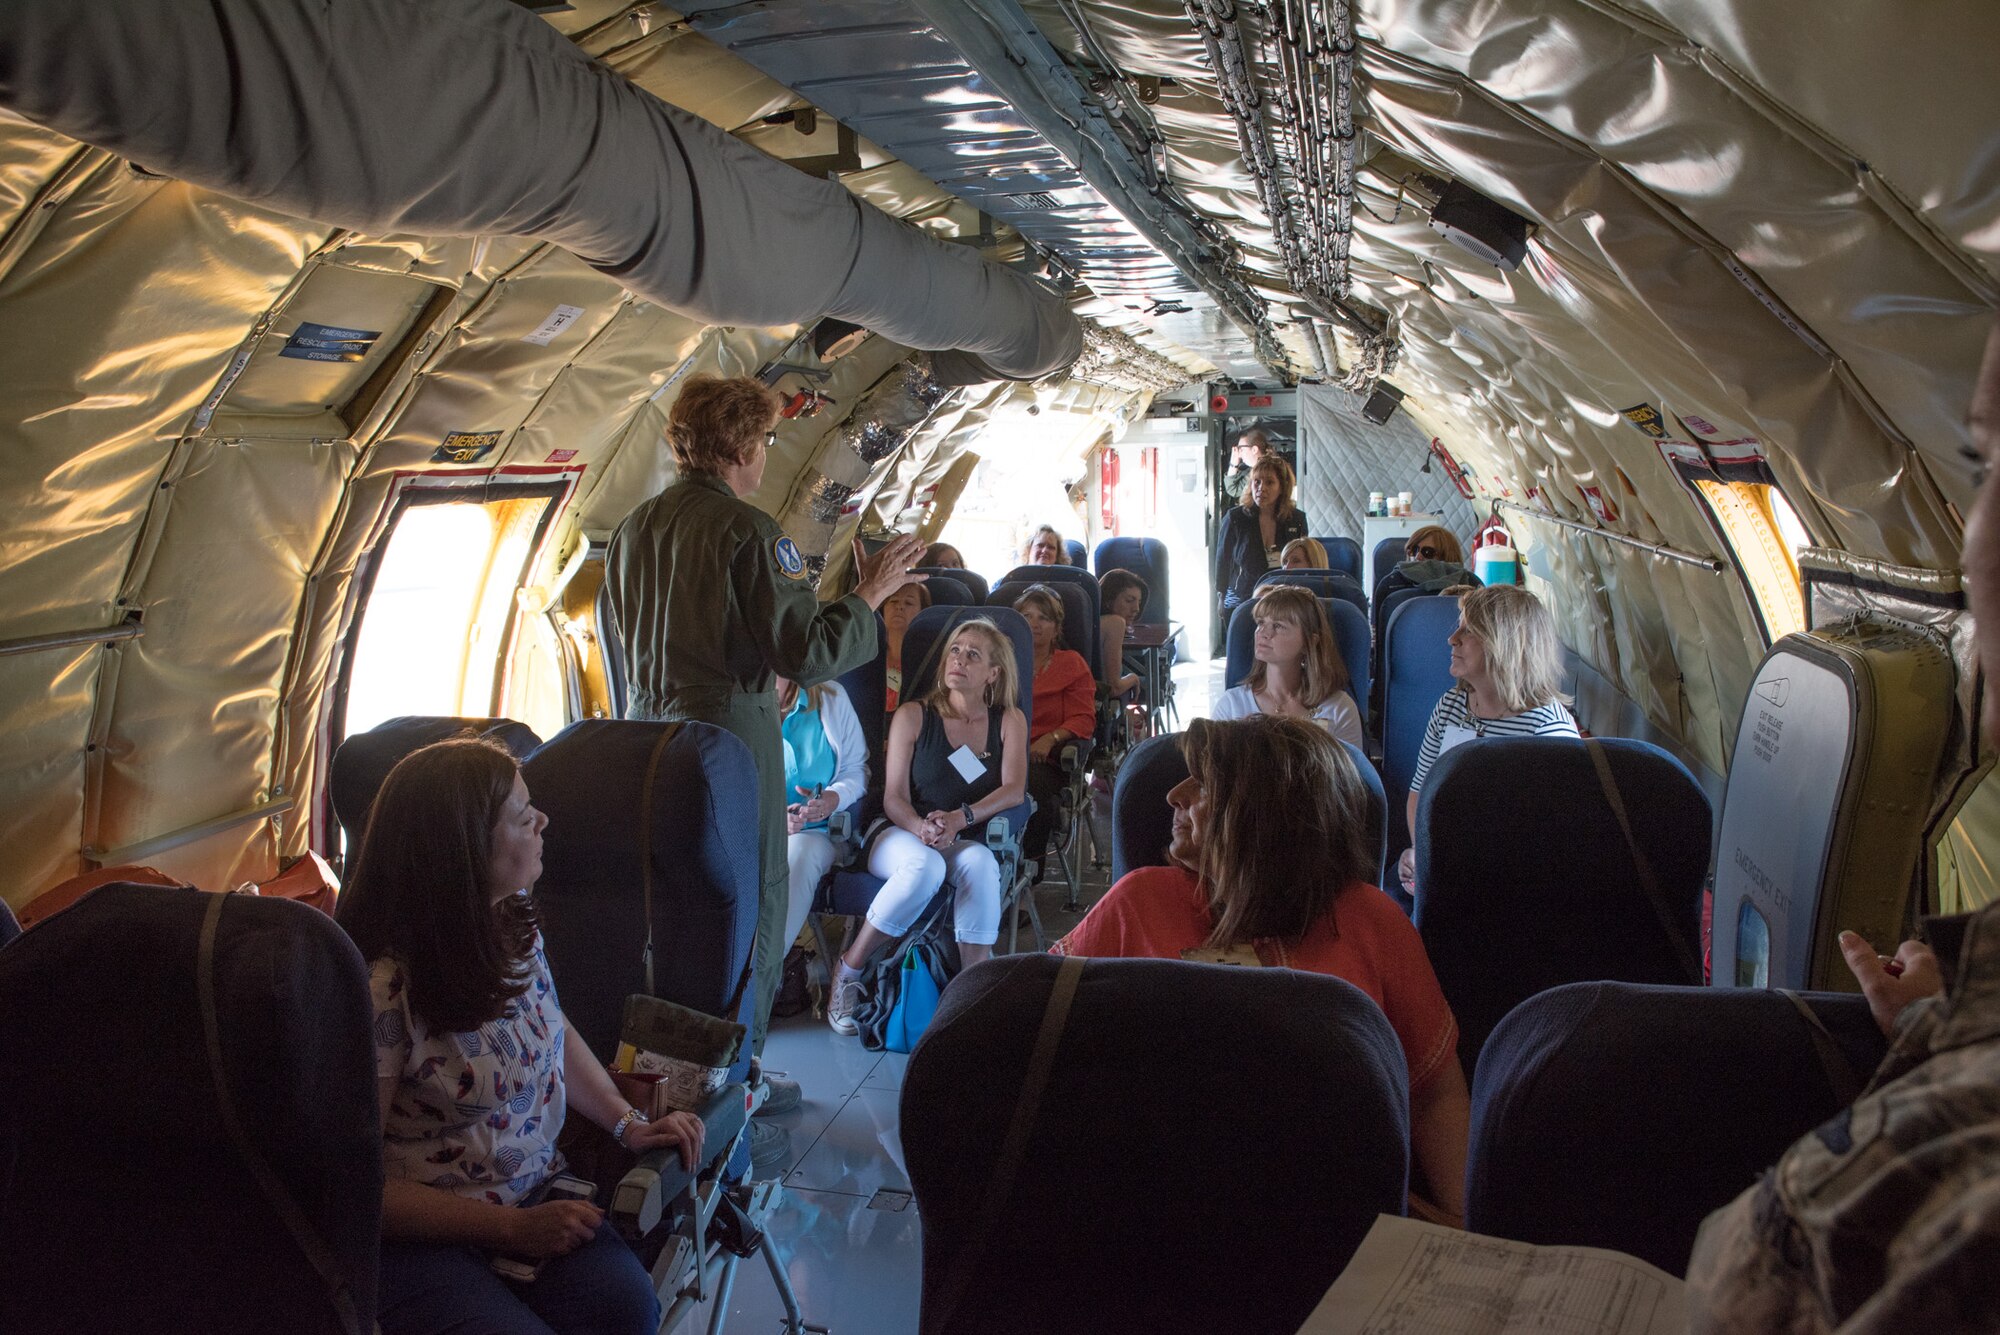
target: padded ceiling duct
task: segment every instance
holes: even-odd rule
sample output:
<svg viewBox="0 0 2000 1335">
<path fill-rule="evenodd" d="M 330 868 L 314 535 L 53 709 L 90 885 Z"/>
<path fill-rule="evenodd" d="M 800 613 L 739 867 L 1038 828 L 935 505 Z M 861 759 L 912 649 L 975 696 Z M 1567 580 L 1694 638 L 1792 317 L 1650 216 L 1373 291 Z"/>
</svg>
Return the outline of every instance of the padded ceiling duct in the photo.
<svg viewBox="0 0 2000 1335">
<path fill-rule="evenodd" d="M 889 218 L 831 182 L 805 175 L 639 89 L 518 6 L 485 0 L 89 0 L 10 0 L 0 8 L 0 106 L 161 173 L 276 210 L 362 232 L 528 236 L 559 244 L 646 298 L 711 325 L 787 325 L 834 314 L 912 348 L 952 351 L 965 376 L 1034 378 L 1068 367 L 1082 348 L 1079 322 L 1051 288 Z"/>
</svg>

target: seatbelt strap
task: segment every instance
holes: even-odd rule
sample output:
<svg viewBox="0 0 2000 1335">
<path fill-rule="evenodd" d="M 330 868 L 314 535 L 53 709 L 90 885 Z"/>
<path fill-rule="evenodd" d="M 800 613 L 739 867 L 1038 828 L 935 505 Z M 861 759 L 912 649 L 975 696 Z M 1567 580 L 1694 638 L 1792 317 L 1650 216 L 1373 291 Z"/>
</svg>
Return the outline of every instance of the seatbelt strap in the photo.
<svg viewBox="0 0 2000 1335">
<path fill-rule="evenodd" d="M 1673 911 L 1662 892 L 1650 861 L 1636 839 L 1627 810 L 1608 759 L 1600 742 L 1594 738 L 1583 738 L 1584 744 L 1591 758 L 1604 795 L 1620 828 L 1642 886 L 1669 940 L 1687 977 L 1697 982 L 1703 977 L 1701 961 L 1689 944 Z"/>
<path fill-rule="evenodd" d="M 653 874 L 652 817 L 656 776 L 665 751 L 683 726 L 683 721 L 673 721 L 664 726 L 650 753 L 641 788 L 639 822 L 641 850 L 641 881 L 645 932 L 642 955 L 645 993 L 654 996 L 654 967 Z"/>
<path fill-rule="evenodd" d="M 215 995 L 214 958 L 220 918 L 230 894 L 211 894 L 198 939 L 197 988 L 208 1063 L 221 1120 L 235 1150 L 251 1174 L 260 1191 L 322 1281 L 343 1330 L 349 1335 L 369 1335 L 377 1330 L 372 1318 L 364 1325 L 357 1310 L 351 1285 L 335 1256 L 246 1133 L 243 1121 L 229 1090 L 219 1030 L 219 1019 Z"/>
<path fill-rule="evenodd" d="M 948 1331 L 948 1323 L 975 1278 L 987 1239 L 997 1227 L 1025 1154 L 1078 984 L 1087 962 L 1083 957 L 1064 956 L 1053 983 L 1013 1116 L 1000 1148 L 969 1241 L 954 1262 L 942 1292 L 935 1321 L 926 1325 L 934 1332 Z"/>
<path fill-rule="evenodd" d="M 1863 1090 L 1864 1083 L 1823 1021 L 1797 992 L 1786 989 L 1773 989 L 1789 1001 L 1807 1023 L 1809 1039 L 1838 1106 L 1844 1108 L 1850 1106 Z"/>
</svg>

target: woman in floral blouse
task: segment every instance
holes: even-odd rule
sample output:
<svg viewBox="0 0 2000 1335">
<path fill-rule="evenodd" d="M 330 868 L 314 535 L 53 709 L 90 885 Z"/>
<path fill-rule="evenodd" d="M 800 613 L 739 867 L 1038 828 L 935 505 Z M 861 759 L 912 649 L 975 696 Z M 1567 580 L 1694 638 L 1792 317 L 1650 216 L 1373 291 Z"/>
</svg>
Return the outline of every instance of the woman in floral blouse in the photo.
<svg viewBox="0 0 2000 1335">
<path fill-rule="evenodd" d="M 555 1143 L 570 1105 L 636 1152 L 676 1145 L 691 1168 L 699 1160 L 703 1124 L 687 1112 L 649 1123 L 620 1096 L 603 1066 L 563 1020 L 529 889 L 540 874 L 543 815 L 534 808 L 513 757 L 495 745 L 467 737 L 427 746 L 401 761 L 383 784 L 337 917 L 370 964 L 385 1176 L 379 1322 L 384 1335 L 425 1335 L 464 1328 L 503 1332 L 597 1331 L 651 1335 L 660 1316 L 649 1276 L 597 1206 L 585 1200 L 540 1200 L 543 1186 L 565 1167 Z M 512 1283 L 491 1269 L 495 1254 L 543 1263 L 534 1282 Z"/>
</svg>

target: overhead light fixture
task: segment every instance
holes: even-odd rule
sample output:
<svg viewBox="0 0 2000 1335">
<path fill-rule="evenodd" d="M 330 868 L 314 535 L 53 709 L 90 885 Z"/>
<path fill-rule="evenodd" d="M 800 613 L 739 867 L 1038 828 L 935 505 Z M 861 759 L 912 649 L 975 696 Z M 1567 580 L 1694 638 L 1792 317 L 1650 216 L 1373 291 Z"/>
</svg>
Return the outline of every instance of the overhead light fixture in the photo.
<svg viewBox="0 0 2000 1335">
<path fill-rule="evenodd" d="M 1447 240 L 1482 261 L 1508 271 L 1516 270 L 1526 255 L 1529 220 L 1456 180 L 1443 185 L 1431 210 L 1431 227 Z"/>
<path fill-rule="evenodd" d="M 1364 418 L 1373 424 L 1384 425 L 1389 420 L 1404 397 L 1403 391 L 1387 381 L 1378 380 L 1374 384 L 1368 397 L 1361 410 Z"/>
</svg>

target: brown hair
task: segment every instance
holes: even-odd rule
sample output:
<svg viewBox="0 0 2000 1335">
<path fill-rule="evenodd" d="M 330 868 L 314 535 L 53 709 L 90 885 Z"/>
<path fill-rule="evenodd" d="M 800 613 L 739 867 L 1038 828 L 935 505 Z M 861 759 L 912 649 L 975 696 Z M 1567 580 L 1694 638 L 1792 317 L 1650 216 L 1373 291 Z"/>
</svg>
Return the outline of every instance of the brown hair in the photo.
<svg viewBox="0 0 2000 1335">
<path fill-rule="evenodd" d="M 921 703 L 945 717 L 957 717 L 950 714 L 949 689 L 944 679 L 944 661 L 951 645 L 968 633 L 980 635 L 987 641 L 988 652 L 1001 674 L 986 691 L 985 702 L 989 708 L 1013 709 L 1019 697 L 1018 671 L 1013 642 L 995 623 L 984 618 L 975 618 L 959 623 L 936 649 L 937 659 L 931 690 Z"/>
<path fill-rule="evenodd" d="M 1116 568 L 1105 573 L 1100 579 L 1100 605 L 1108 608 L 1111 603 L 1129 589 L 1135 588 L 1140 592 L 1142 613 L 1150 597 L 1150 589 L 1146 581 L 1136 573 L 1122 568 Z"/>
<path fill-rule="evenodd" d="M 1296 477 L 1290 465 L 1279 455 L 1272 453 L 1262 458 L 1250 469 L 1241 500 L 1242 507 L 1254 513 L 1258 508 L 1247 481 L 1253 480 L 1259 472 L 1268 472 L 1278 482 L 1279 494 L 1274 513 L 1279 520 L 1288 519 L 1295 509 L 1293 498 L 1296 486 Z"/>
<path fill-rule="evenodd" d="M 953 569 L 964 568 L 963 556 L 955 546 L 939 541 L 927 546 L 916 564 L 921 567 Z M 955 559 L 947 561 L 942 558 L 947 552 Z"/>
<path fill-rule="evenodd" d="M 462 1033 L 497 1020 L 528 985 L 538 922 L 532 898 L 515 894 L 493 904 L 488 883 L 494 831 L 519 769 L 511 753 L 493 742 L 469 735 L 433 743 L 409 754 L 390 771 L 373 804 L 354 871 L 338 901 L 336 916 L 367 962 L 394 957 L 408 973 L 410 1010 L 434 1031 Z"/>
<path fill-rule="evenodd" d="M 1295 942 L 1307 934 L 1351 885 L 1372 883 L 1375 867 L 1367 836 L 1368 792 L 1346 747 L 1314 724 L 1296 719 L 1260 715 L 1237 721 L 1192 720 L 1179 743 L 1191 773 L 1208 799 L 1195 872 L 1215 924 L 1205 944 L 1218 949 L 1268 937 Z"/>
<path fill-rule="evenodd" d="M 1463 554 L 1458 539 L 1451 531 L 1441 526 L 1429 525 L 1415 531 L 1406 539 L 1405 550 L 1406 559 L 1417 559 L 1410 555 L 1418 548 L 1427 545 L 1432 546 L 1439 554 L 1434 559 L 1443 560 L 1455 564 L 1463 564 Z"/>
<path fill-rule="evenodd" d="M 1265 586 L 1256 596 L 1251 612 L 1254 621 L 1272 619 L 1288 621 L 1298 627 L 1305 639 L 1301 699 L 1308 709 L 1316 709 L 1336 693 L 1348 689 L 1351 678 L 1336 645 L 1328 617 L 1321 600 L 1308 589 L 1297 585 L 1274 584 Z M 1267 664 L 1256 660 L 1245 679 L 1255 693 L 1265 690 Z"/>
<path fill-rule="evenodd" d="M 677 465 L 683 474 L 716 476 L 729 467 L 748 462 L 763 437 L 773 430 L 779 418 L 780 404 L 775 393 L 755 378 L 694 375 L 684 384 L 669 413 L 665 434 Z"/>
<path fill-rule="evenodd" d="M 1060 638 L 1065 619 L 1065 608 L 1061 597 L 1045 584 L 1030 585 L 1010 605 L 1017 611 L 1031 604 L 1053 622 Z"/>
</svg>

